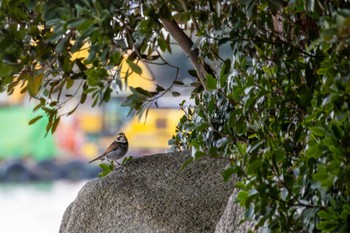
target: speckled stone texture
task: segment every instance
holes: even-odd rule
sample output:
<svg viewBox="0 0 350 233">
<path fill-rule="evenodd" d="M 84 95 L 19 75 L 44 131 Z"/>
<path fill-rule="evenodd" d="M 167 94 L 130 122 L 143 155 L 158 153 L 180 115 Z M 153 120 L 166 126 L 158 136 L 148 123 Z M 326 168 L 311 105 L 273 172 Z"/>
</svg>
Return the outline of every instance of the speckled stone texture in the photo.
<svg viewBox="0 0 350 233">
<path fill-rule="evenodd" d="M 227 202 L 227 205 L 219 221 L 216 226 L 215 233 L 245 233 L 249 230 L 253 229 L 253 225 L 249 222 L 240 223 L 241 220 L 244 214 L 244 209 L 238 204 L 234 202 L 234 200 L 238 193 L 238 189 L 234 189 L 234 190 Z"/>
<path fill-rule="evenodd" d="M 191 164 L 183 170 L 179 168 L 188 157 L 187 153 L 170 153 L 166 154 L 158 154 L 135 159 L 129 162 L 127 166 L 118 168 L 107 176 L 89 181 L 80 191 L 75 201 L 69 205 L 64 214 L 59 233 L 109 233 L 128 232 L 137 233 L 174 232 L 179 233 L 214 232 L 227 204 L 229 198 L 233 190 L 233 182 L 224 182 L 220 174 L 226 165 L 225 161 L 209 158 L 204 158 Z"/>
</svg>

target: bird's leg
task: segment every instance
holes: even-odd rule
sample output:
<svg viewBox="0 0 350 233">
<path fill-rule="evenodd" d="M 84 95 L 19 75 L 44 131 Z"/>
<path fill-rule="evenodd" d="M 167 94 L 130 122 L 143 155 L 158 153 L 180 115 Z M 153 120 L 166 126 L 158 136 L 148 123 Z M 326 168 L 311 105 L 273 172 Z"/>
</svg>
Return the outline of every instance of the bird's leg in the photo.
<svg viewBox="0 0 350 233">
<path fill-rule="evenodd" d="M 114 166 L 114 170 L 118 169 L 117 168 L 117 166 L 115 166 L 114 162 L 118 164 L 120 166 L 124 166 L 117 161 L 116 160 L 112 160 L 112 162 Z"/>
</svg>

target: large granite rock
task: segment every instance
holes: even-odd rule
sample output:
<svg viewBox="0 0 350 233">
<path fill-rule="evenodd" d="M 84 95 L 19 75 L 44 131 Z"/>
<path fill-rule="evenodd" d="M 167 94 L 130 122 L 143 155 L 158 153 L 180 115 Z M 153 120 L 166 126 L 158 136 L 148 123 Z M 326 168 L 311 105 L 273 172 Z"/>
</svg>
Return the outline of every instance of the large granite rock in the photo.
<svg viewBox="0 0 350 233">
<path fill-rule="evenodd" d="M 238 204 L 234 202 L 234 200 L 238 193 L 238 189 L 234 189 L 233 193 L 232 193 L 227 202 L 227 205 L 219 221 L 216 226 L 215 233 L 232 233 L 236 232 L 238 233 L 249 232 L 247 231 L 253 229 L 253 225 L 249 222 L 240 223 L 242 222 L 240 222 L 244 214 L 244 209 Z"/>
<path fill-rule="evenodd" d="M 64 214 L 59 233 L 104 233 L 131 232 L 135 233 L 160 232 L 187 232 L 215 232 L 230 232 L 231 228 L 224 225 L 216 227 L 223 213 L 233 189 L 233 182 L 224 182 L 219 172 L 225 167 L 226 161 L 204 158 L 191 164 L 183 170 L 179 169 L 188 156 L 183 153 L 170 153 L 168 154 L 159 154 L 132 160 L 127 166 L 118 168 L 107 176 L 89 181 L 80 191 L 75 201 L 69 205 Z"/>
</svg>

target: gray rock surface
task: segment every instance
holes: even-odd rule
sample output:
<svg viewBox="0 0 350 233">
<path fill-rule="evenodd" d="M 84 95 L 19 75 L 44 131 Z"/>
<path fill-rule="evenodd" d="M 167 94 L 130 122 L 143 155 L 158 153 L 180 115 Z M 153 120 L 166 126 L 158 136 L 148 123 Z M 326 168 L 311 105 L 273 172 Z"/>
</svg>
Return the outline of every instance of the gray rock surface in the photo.
<svg viewBox="0 0 350 233">
<path fill-rule="evenodd" d="M 252 229 L 253 226 L 249 222 L 245 222 L 240 224 L 240 222 L 244 214 L 244 209 L 238 204 L 234 202 L 234 198 L 236 197 L 238 193 L 238 189 L 234 189 L 234 190 L 229 198 L 227 202 L 227 205 L 219 221 L 216 226 L 215 233 L 221 233 L 248 232 L 248 230 Z"/>
<path fill-rule="evenodd" d="M 105 177 L 92 180 L 86 183 L 79 193 L 75 201 L 69 205 L 64 214 L 59 233 L 95 233 L 140 232 L 145 233 L 152 232 L 174 232 L 179 233 L 214 232 L 217 224 L 223 213 L 233 189 L 233 182 L 224 182 L 219 172 L 227 165 L 225 161 L 206 158 L 201 159 L 191 164 L 183 170 L 179 168 L 188 157 L 185 153 L 170 153 L 166 154 L 158 154 L 132 160 L 124 167 L 120 167 Z"/>
</svg>

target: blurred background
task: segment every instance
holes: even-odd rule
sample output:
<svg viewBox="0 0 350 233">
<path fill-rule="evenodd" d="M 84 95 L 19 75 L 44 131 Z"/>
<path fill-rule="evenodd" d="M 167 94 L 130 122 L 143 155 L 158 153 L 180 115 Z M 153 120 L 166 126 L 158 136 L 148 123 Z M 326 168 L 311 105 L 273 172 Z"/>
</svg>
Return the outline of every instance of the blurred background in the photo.
<svg viewBox="0 0 350 233">
<path fill-rule="evenodd" d="M 89 100 L 84 105 L 80 105 L 73 115 L 61 117 L 59 126 L 54 134 L 48 134 L 45 138 L 47 119 L 43 118 L 31 125 L 27 125 L 29 121 L 39 114 L 32 109 L 37 104 L 26 95 L 20 93 L 20 89 L 15 91 L 10 97 L 6 93 L 0 94 L 0 217 L 1 221 L 0 232 L 8 233 L 27 232 L 43 233 L 58 232 L 60 223 L 65 209 L 76 197 L 81 187 L 85 184 L 87 180 L 97 178 L 100 171 L 99 161 L 89 165 L 88 161 L 100 155 L 111 143 L 119 132 L 124 132 L 129 140 L 129 151 L 126 155 L 136 157 L 165 152 L 169 148 L 168 143 L 175 131 L 176 126 L 183 112 L 179 107 L 179 103 L 188 98 L 187 94 L 191 93 L 191 88 L 180 88 L 181 96 L 176 98 L 170 94 L 161 98 L 158 102 L 158 107 L 153 106 L 149 111 L 146 121 L 133 115 L 127 116 L 129 109 L 120 106 L 130 91 L 126 89 L 120 94 L 113 96 L 109 102 L 100 107 L 91 108 Z M 147 90 L 154 90 L 157 84 L 166 87 L 170 86 L 176 75 L 176 70 L 166 66 L 143 66 L 142 76 L 129 76 L 128 85 L 135 87 L 139 86 Z M 178 80 L 188 83 L 193 81 L 186 72 L 191 66 L 175 47 L 173 55 L 165 55 L 169 62 L 181 68 Z M 74 108 L 79 100 L 67 102 L 67 110 Z"/>
</svg>

